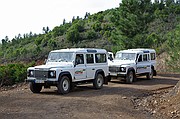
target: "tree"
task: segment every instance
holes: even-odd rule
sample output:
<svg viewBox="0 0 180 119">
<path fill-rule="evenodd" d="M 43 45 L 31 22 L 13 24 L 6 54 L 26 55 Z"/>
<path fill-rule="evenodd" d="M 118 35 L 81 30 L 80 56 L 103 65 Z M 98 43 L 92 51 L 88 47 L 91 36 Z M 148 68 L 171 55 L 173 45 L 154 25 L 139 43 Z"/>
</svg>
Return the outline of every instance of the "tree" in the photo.
<svg viewBox="0 0 180 119">
<path fill-rule="evenodd" d="M 87 33 L 87 39 L 95 39 L 97 36 L 96 32 L 93 30 L 88 30 Z"/>
<path fill-rule="evenodd" d="M 18 40 L 22 39 L 22 37 L 20 33 L 19 33 L 17 37 Z"/>
<path fill-rule="evenodd" d="M 97 32 L 99 32 L 101 29 L 101 22 L 96 22 L 92 25 L 92 29 L 93 29 Z"/>
<path fill-rule="evenodd" d="M 63 20 L 63 25 L 67 24 L 66 23 L 66 20 L 64 18 Z"/>
<path fill-rule="evenodd" d="M 67 40 L 73 43 L 77 43 L 77 42 L 81 41 L 80 32 L 84 31 L 84 21 L 83 20 L 79 20 L 76 22 L 74 22 L 72 26 L 67 30 L 66 35 Z"/>
<path fill-rule="evenodd" d="M 119 30 L 121 31 L 121 35 L 126 36 L 126 37 L 127 38 L 122 40 L 125 40 L 126 48 L 129 48 L 136 47 L 136 43 L 138 43 L 133 39 L 137 36 L 135 35 L 141 34 L 141 35 L 145 34 L 147 31 L 148 23 L 150 23 L 153 19 L 153 14 L 151 0 L 122 0 L 122 2 L 120 5 L 120 9 L 119 7 L 120 13 L 120 17 L 121 15 L 119 22 Z M 143 35 L 141 40 L 143 40 L 147 38 L 143 38 Z M 137 38 L 140 38 L 138 35 Z M 125 37 L 121 37 L 124 38 L 126 38 Z"/>
<path fill-rule="evenodd" d="M 72 20 L 72 24 L 75 20 L 75 16 L 73 16 Z"/>
<path fill-rule="evenodd" d="M 86 12 L 85 17 L 84 15 L 84 19 L 88 19 L 88 18 L 90 15 L 90 13 Z"/>
<path fill-rule="evenodd" d="M 8 46 L 6 45 L 10 42 L 8 36 L 5 36 L 4 40 L 3 38 L 2 41 L 2 50 L 3 50 Z"/>
<path fill-rule="evenodd" d="M 77 29 L 73 27 L 72 27 L 67 31 L 66 36 L 67 40 L 71 42 L 72 43 L 78 43 L 76 42 L 80 41 L 80 35 L 78 29 Z"/>
<path fill-rule="evenodd" d="M 50 30 L 48 26 L 47 27 L 43 27 L 43 33 L 47 34 Z"/>
</svg>

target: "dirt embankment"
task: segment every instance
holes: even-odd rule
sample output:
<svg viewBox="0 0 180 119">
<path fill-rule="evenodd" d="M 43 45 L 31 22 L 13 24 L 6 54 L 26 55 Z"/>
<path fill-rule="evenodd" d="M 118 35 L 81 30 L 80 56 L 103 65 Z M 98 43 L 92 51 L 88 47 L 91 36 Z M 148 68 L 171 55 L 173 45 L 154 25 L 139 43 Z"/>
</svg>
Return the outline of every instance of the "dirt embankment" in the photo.
<svg viewBox="0 0 180 119">
<path fill-rule="evenodd" d="M 136 106 L 146 111 L 150 112 L 154 115 L 157 115 L 159 117 L 170 119 L 169 118 L 179 119 L 180 117 L 180 74 L 160 74 L 164 76 L 165 76 L 170 79 L 174 78 L 175 77 L 178 81 L 175 86 L 171 86 L 167 88 L 162 88 L 159 90 L 155 90 L 145 94 L 149 96 L 142 96 L 142 97 L 135 100 L 136 104 Z"/>
</svg>

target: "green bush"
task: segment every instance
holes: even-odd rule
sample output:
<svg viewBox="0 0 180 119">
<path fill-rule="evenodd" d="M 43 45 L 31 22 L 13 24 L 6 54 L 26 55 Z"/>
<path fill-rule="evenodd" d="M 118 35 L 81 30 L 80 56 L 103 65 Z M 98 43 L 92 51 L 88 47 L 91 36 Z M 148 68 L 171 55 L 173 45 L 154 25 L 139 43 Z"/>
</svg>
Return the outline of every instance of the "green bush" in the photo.
<svg viewBox="0 0 180 119">
<path fill-rule="evenodd" d="M 12 85 L 19 82 L 24 82 L 25 78 L 26 80 L 26 75 L 27 73 L 26 72 L 28 67 L 34 65 L 34 63 L 32 63 L 28 65 L 27 66 L 22 64 L 9 64 L 4 66 L 0 66 L 0 87 L 4 85 Z"/>
</svg>

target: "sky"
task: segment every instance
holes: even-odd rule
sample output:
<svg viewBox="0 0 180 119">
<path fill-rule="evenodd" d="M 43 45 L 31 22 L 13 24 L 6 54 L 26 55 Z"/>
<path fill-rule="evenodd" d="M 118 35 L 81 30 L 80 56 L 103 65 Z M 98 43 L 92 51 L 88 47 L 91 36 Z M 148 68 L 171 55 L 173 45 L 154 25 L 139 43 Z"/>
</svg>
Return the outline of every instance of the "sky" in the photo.
<svg viewBox="0 0 180 119">
<path fill-rule="evenodd" d="M 58 26 L 63 23 L 63 19 L 65 19 L 67 23 L 68 22 L 72 20 L 73 16 L 77 17 L 78 16 L 84 18 L 86 12 L 88 12 L 91 14 L 95 13 L 109 9 L 119 7 L 119 4 L 121 0 L 0 0 L 0 40 L 5 38 L 5 36 L 8 36 L 10 40 L 16 36 L 20 33 L 22 35 L 25 33 L 30 33 L 30 31 L 33 33 L 42 33 L 42 28 L 48 26 L 51 30 L 56 26 Z"/>
</svg>

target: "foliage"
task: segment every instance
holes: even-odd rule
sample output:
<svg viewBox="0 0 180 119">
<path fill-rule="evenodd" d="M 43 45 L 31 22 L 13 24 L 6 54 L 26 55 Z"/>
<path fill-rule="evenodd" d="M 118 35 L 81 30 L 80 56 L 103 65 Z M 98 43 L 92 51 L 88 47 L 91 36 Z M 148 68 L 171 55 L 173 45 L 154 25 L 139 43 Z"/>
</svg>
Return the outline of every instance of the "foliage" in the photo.
<svg viewBox="0 0 180 119">
<path fill-rule="evenodd" d="M 23 82 L 25 80 L 26 76 L 27 67 L 34 65 L 34 63 L 30 63 L 30 64 L 26 66 L 22 64 L 10 64 L 2 66 L 0 66 L 0 73 L 1 71 L 0 76 L 0 87 L 4 85 L 13 85 L 14 83 Z"/>
<path fill-rule="evenodd" d="M 177 72 L 180 72 L 180 24 L 179 24 L 176 29 L 168 34 L 168 38 L 167 43 L 169 45 L 167 45 L 169 56 L 170 54 L 170 58 L 168 60 L 168 62 L 167 62 L 170 68 L 170 70 Z"/>
</svg>

